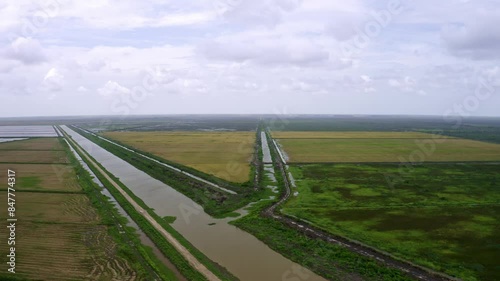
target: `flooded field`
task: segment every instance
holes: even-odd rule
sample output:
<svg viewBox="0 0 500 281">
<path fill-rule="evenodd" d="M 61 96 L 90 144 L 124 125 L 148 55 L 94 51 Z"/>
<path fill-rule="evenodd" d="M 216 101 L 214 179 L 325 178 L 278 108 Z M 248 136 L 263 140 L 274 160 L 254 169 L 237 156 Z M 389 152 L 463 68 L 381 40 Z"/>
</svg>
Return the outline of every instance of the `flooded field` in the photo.
<svg viewBox="0 0 500 281">
<path fill-rule="evenodd" d="M 225 267 L 232 273 L 242 280 L 260 280 L 264 281 L 281 280 L 291 272 L 300 266 L 277 253 L 253 236 L 229 224 L 229 219 L 215 219 L 206 214 L 200 206 L 187 197 L 168 186 L 156 180 L 78 134 L 72 130 L 64 126 L 64 130 L 93 157 L 110 172 L 117 177 L 160 216 L 173 216 L 178 217 L 172 226 L 196 247 L 210 258 Z M 325 280 L 306 269 L 301 270 L 308 275 L 310 281 Z"/>
<path fill-rule="evenodd" d="M 9 142 L 21 140 L 27 139 L 25 138 L 0 138 L 0 143 Z"/>
<path fill-rule="evenodd" d="M 5 138 L 26 137 L 57 137 L 57 134 L 52 126 L 0 126 L 0 138 Z"/>
</svg>

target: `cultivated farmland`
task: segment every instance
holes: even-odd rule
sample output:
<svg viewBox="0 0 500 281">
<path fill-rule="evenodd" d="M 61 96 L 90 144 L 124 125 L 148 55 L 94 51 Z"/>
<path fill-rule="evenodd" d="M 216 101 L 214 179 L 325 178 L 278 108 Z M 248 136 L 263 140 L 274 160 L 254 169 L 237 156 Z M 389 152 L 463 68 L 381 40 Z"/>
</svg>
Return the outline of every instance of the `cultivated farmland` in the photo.
<svg viewBox="0 0 500 281">
<path fill-rule="evenodd" d="M 289 169 L 297 185 L 296 194 L 284 206 L 283 213 L 306 220 L 331 233 L 356 240 L 404 259 L 466 280 L 500 280 L 500 271 L 495 261 L 499 259 L 500 229 L 498 225 L 500 206 L 500 145 L 492 143 L 417 132 L 333 132 L 321 131 L 299 132 L 286 131 L 272 133 L 289 159 Z"/>
<path fill-rule="evenodd" d="M 182 132 L 110 132 L 104 133 L 104 136 L 135 148 L 155 155 L 167 160 L 187 166 L 232 182 L 241 183 L 249 181 L 250 169 L 250 163 L 252 158 L 255 141 L 255 132 L 194 132 L 184 131 Z"/>
<path fill-rule="evenodd" d="M 399 132 L 395 133 L 389 132 L 278 132 L 273 134 L 289 158 L 289 162 L 293 163 L 368 162 L 435 162 L 478 161 L 500 161 L 500 145 L 472 140 L 446 137 L 438 135 L 413 132 Z"/>
<path fill-rule="evenodd" d="M 0 150 L 0 161 L 3 163 L 32 163 L 55 164 L 65 164 L 70 163 L 64 151 L 59 151 L 41 150 L 36 152 L 24 150 Z"/>
<path fill-rule="evenodd" d="M 33 139 L 25 141 L 12 142 L 0 144 L 0 155 L 9 156 L 11 152 L 18 157 L 23 156 L 22 161 L 14 161 L 20 159 L 13 157 L 1 158 L 3 162 L 29 162 L 27 163 L 8 163 L 0 164 L 1 173 L 0 181 L 7 183 L 5 170 L 10 169 L 16 171 L 15 214 L 19 220 L 16 224 L 16 276 L 33 280 L 136 280 L 140 277 L 130 262 L 120 254 L 120 248 L 109 233 L 109 222 L 103 221 L 80 185 L 73 166 L 64 164 L 37 164 L 52 161 L 57 163 L 68 162 L 66 152 L 57 139 Z M 8 216 L 6 208 L 0 208 L 0 219 L 5 221 Z M 7 203 L 7 193 L 5 188 L 0 191 L 0 200 Z M 0 255 L 6 257 L 9 247 L 0 247 Z M 0 240 L 7 241 L 8 231 L 1 231 Z M 5 273 L 0 273 L 1 280 Z M 6 149 L 17 149 L 12 151 Z"/>
<path fill-rule="evenodd" d="M 282 139 L 426 139 L 439 137 L 442 138 L 446 138 L 446 136 L 438 136 L 426 133 L 416 132 L 366 132 L 362 131 L 356 132 L 338 132 L 316 131 L 277 131 L 272 133 L 273 138 Z"/>
<path fill-rule="evenodd" d="M 50 165 L 46 164 L 0 164 L 0 171 L 6 171 L 8 168 L 19 172 L 17 174 L 18 190 L 57 191 L 81 191 L 81 187 L 78 185 L 73 167 L 69 165 L 59 164 L 54 164 Z M 4 174 L 0 174 L 0 181 L 2 180 L 6 181 Z"/>
<path fill-rule="evenodd" d="M 0 150 L 4 151 L 5 150 L 23 150 L 27 151 L 34 150 L 64 150 L 57 138 L 33 138 L 29 139 L 4 143 L 0 146 Z"/>
</svg>

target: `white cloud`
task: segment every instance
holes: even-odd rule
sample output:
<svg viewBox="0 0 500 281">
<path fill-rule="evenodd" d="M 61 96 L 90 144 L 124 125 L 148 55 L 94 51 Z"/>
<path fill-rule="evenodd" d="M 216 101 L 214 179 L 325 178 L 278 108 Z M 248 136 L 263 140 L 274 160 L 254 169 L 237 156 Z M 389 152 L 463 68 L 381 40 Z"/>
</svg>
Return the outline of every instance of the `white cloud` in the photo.
<svg viewBox="0 0 500 281">
<path fill-rule="evenodd" d="M 371 87 L 365 87 L 364 90 L 365 93 L 373 93 L 377 91 L 375 88 Z"/>
<path fill-rule="evenodd" d="M 92 71 L 98 71 L 102 69 L 102 68 L 106 66 L 106 62 L 104 60 L 93 58 L 87 63 L 86 68 L 87 70 Z"/>
<path fill-rule="evenodd" d="M 5 56 L 10 59 L 17 60 L 25 64 L 36 64 L 47 60 L 43 49 L 41 45 L 37 40 L 30 38 L 19 37 L 14 41 L 13 41 L 9 47 L 5 50 Z"/>
<path fill-rule="evenodd" d="M 248 37 L 241 35 L 234 37 L 227 37 L 209 41 L 201 47 L 200 52 L 209 59 L 242 62 L 248 61 L 266 65 L 268 64 L 275 65 L 300 65 L 304 66 L 324 63 L 328 61 L 330 57 L 329 52 L 319 43 L 304 38 L 292 37 L 285 38 L 264 33 L 252 35 Z"/>
<path fill-rule="evenodd" d="M 104 86 L 98 89 L 97 90 L 98 93 L 103 96 L 126 95 L 130 94 L 131 90 L 126 87 L 125 87 L 114 81 L 108 81 Z"/>
<path fill-rule="evenodd" d="M 64 77 L 61 73 L 60 74 L 56 68 L 51 68 L 46 74 L 43 80 L 42 85 L 47 89 L 50 91 L 54 92 L 61 91 L 63 87 L 64 83 Z"/>
<path fill-rule="evenodd" d="M 371 76 L 365 75 L 361 75 L 360 77 L 364 82 L 368 83 L 372 81 L 373 80 L 369 77 Z"/>
<path fill-rule="evenodd" d="M 87 88 L 83 86 L 79 86 L 77 89 L 77 93 L 78 92 L 82 94 L 86 93 L 87 91 L 88 93 L 88 89 Z"/>
<path fill-rule="evenodd" d="M 449 24 L 444 27 L 441 33 L 442 38 L 448 50 L 453 54 L 457 56 L 468 57 L 474 59 L 485 59 L 500 58 L 500 52 L 498 51 L 500 48 L 500 8 L 497 12 L 477 13 L 464 23 L 460 24 Z"/>
<path fill-rule="evenodd" d="M 61 11 L 59 17 L 76 20 L 85 25 L 95 28 L 114 29 L 123 30 L 150 27 L 163 27 L 180 26 L 199 25 L 214 20 L 217 16 L 212 5 L 197 5 L 200 7 L 189 7 L 193 5 L 186 4 L 182 6 L 176 7 L 174 3 L 167 3 L 160 1 L 151 1 L 109 0 L 105 1 L 97 0 L 91 0 L 89 1 L 76 1 L 68 2 Z M 169 9 L 168 4 L 174 6 Z"/>
<path fill-rule="evenodd" d="M 394 79 L 390 79 L 389 78 L 388 83 L 391 87 L 400 87 L 401 85 L 401 84 L 398 80 Z"/>
<path fill-rule="evenodd" d="M 408 113 L 439 114 L 463 96 L 471 93 L 477 85 L 477 76 L 488 77 L 491 84 L 500 87 L 498 43 L 500 8 L 495 1 L 403 1 L 405 9 L 353 56 L 346 56 L 341 49 L 342 43 L 350 42 L 373 17 L 372 13 L 386 8 L 387 2 L 356 0 L 348 1 L 300 0 L 258 0 L 254 1 L 226 0 L 213 1 L 107 0 L 65 1 L 58 13 L 29 36 L 20 36 L 24 24 L 42 7 L 29 0 L 20 0 L 13 4 L 0 4 L 0 57 L 0 96 L 13 98 L 24 97 L 25 113 L 54 114 L 59 112 L 74 114 L 110 114 L 110 103 L 138 97 L 137 89 L 146 89 L 148 98 L 135 107 L 130 107 L 131 113 L 209 112 L 230 111 L 270 111 L 275 107 L 288 106 L 297 112 L 322 113 Z M 45 109 L 39 106 L 48 98 L 54 98 L 50 104 L 60 103 L 59 108 Z M 21 114 L 24 109 L 20 106 L 0 113 L 4 115 Z M 497 110 L 485 109 L 477 114 L 498 115 Z M 487 102 L 491 108 L 499 108 L 498 99 Z M 68 98 L 67 107 L 61 102 Z"/>
</svg>

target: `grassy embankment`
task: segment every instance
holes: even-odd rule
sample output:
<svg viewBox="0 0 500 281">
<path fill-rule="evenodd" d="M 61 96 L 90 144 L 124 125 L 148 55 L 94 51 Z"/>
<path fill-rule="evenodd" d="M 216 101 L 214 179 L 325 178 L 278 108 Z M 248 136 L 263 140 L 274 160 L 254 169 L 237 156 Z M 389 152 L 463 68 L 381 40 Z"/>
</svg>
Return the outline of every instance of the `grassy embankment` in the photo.
<svg viewBox="0 0 500 281">
<path fill-rule="evenodd" d="M 120 249 L 124 255 L 133 260 L 140 265 L 147 274 L 148 278 L 155 277 L 159 277 L 163 280 L 177 280 L 174 273 L 161 262 L 149 247 L 142 244 L 136 230 L 132 227 L 127 226 L 128 219 L 122 216 L 111 201 L 104 195 L 100 191 L 100 187 L 93 182 L 89 173 L 81 165 L 69 149 L 66 142 L 63 143 L 70 155 L 71 164 L 75 167 L 78 178 L 86 182 L 84 189 L 94 205 L 99 211 L 101 216 L 107 221 L 109 225 L 115 225 L 111 235 L 120 242 Z M 118 204 L 123 207 L 117 199 Z M 107 185 L 105 185 L 108 190 Z"/>
<path fill-rule="evenodd" d="M 135 209 L 105 177 L 93 166 L 89 166 L 99 179 L 107 188 L 120 205 L 127 213 L 139 226 L 143 231 L 171 261 L 188 280 L 206 280 L 199 272 L 192 268 L 184 258 L 140 213 L 138 213 Z M 109 177 L 115 182 L 138 204 L 143 208 L 166 230 L 179 241 L 182 245 L 211 271 L 215 274 L 222 280 L 238 280 L 224 268 L 211 260 L 193 246 L 169 224 L 167 220 L 159 217 L 156 213 L 122 183 L 89 155 L 87 154 L 102 170 L 106 172 Z"/>
<path fill-rule="evenodd" d="M 271 248 L 288 258 L 308 268 L 318 274 L 331 280 L 413 280 L 397 270 L 387 268 L 374 260 L 358 255 L 342 247 L 328 243 L 322 240 L 310 238 L 296 230 L 289 227 L 282 223 L 271 218 L 262 216 L 261 213 L 264 209 L 274 203 L 276 200 L 263 201 L 251 207 L 248 215 L 230 223 L 252 234 L 265 243 Z M 283 177 L 275 165 L 277 184 L 281 193 L 283 191 Z M 260 186 L 277 185 L 266 176 L 264 176 Z M 275 150 L 271 149 L 273 159 L 278 157 Z"/>
<path fill-rule="evenodd" d="M 203 183 L 199 181 L 147 159 L 92 135 L 76 128 L 74 130 L 105 149 L 156 179 L 161 181 L 187 196 L 203 207 L 205 212 L 214 217 L 222 217 L 235 215 L 233 211 L 245 206 L 249 203 L 261 199 L 264 195 L 260 192 L 253 190 L 253 183 L 247 182 L 244 186 L 236 187 L 216 177 L 202 173 L 194 169 L 171 162 L 149 153 L 141 151 L 140 152 L 152 158 L 173 166 L 216 183 L 225 188 L 238 192 L 238 194 L 233 195 Z M 251 170 L 253 180 L 256 169 L 253 164 Z M 133 147 L 128 148 L 135 149 Z"/>
</svg>

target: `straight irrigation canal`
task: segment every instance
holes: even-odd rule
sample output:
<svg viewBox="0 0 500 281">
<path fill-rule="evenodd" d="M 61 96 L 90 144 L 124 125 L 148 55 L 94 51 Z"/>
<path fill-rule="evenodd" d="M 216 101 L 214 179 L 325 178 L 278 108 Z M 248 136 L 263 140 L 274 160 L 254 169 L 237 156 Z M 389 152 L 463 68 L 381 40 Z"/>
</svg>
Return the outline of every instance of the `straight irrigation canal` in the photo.
<svg viewBox="0 0 500 281">
<path fill-rule="evenodd" d="M 191 243 L 211 259 L 226 268 L 242 281 L 252 281 L 256 280 L 269 281 L 282 280 L 286 278 L 300 266 L 272 250 L 266 245 L 253 236 L 229 224 L 230 219 L 215 219 L 205 213 L 201 207 L 190 199 L 169 186 L 153 178 L 124 161 L 64 125 L 64 130 L 85 150 L 105 168 L 114 175 L 149 206 L 160 216 L 173 216 L 177 217 L 172 226 Z M 302 267 L 301 271 L 308 281 L 317 281 L 325 279 Z"/>
</svg>

